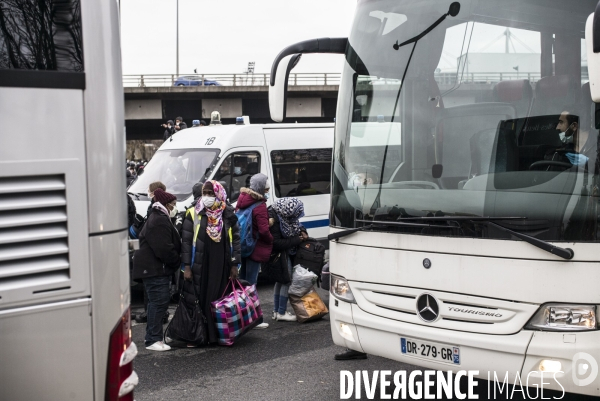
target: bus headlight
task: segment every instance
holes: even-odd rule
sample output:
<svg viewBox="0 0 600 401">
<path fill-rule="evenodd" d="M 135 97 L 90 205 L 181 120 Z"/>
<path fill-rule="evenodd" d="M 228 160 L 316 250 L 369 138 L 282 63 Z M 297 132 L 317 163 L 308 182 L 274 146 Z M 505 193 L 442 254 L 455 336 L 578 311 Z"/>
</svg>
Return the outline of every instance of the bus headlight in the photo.
<svg viewBox="0 0 600 401">
<path fill-rule="evenodd" d="M 333 296 L 343 301 L 352 303 L 356 302 L 349 285 L 348 281 L 342 277 L 331 274 L 331 280 L 330 291 Z"/>
<path fill-rule="evenodd" d="M 527 325 L 525 329 L 533 329 L 549 331 L 576 331 L 593 330 L 597 329 L 596 312 L 596 305 L 580 305 L 558 304 L 546 304 L 541 307 Z"/>
</svg>

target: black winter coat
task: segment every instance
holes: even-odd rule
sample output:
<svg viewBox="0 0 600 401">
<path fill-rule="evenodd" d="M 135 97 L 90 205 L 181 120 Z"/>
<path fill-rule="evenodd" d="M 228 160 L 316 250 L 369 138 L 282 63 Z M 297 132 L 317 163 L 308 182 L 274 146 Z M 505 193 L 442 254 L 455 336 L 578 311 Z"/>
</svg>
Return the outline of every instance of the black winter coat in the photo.
<svg viewBox="0 0 600 401">
<path fill-rule="evenodd" d="M 163 213 L 155 210 L 148 218 L 139 235 L 140 247 L 136 252 L 134 256 L 133 271 L 133 280 L 139 280 L 145 278 L 160 276 L 167 276 L 173 274 L 181 264 L 180 254 L 181 246 L 181 240 L 179 235 L 168 216 Z"/>
<path fill-rule="evenodd" d="M 191 283 L 184 282 L 182 289 L 185 301 L 190 304 L 196 300 L 198 294 L 200 306 L 207 320 L 207 326 L 209 342 L 216 342 L 218 338 L 215 324 L 211 311 L 211 302 L 220 298 L 228 282 L 231 267 L 241 263 L 241 257 L 240 238 L 238 222 L 233 207 L 228 205 L 223 214 L 223 225 L 221 242 L 225 241 L 221 246 L 225 253 L 223 266 L 203 266 L 205 260 L 204 253 L 207 245 L 214 249 L 212 241 L 206 232 L 208 219 L 204 211 L 200 212 L 201 217 L 193 265 L 191 266 L 193 277 L 193 288 Z M 186 213 L 186 217 L 183 223 L 182 240 L 182 261 L 184 265 L 190 265 L 192 257 L 193 227 L 192 213 Z M 228 232 L 231 227 L 233 241 L 230 241 Z"/>
</svg>

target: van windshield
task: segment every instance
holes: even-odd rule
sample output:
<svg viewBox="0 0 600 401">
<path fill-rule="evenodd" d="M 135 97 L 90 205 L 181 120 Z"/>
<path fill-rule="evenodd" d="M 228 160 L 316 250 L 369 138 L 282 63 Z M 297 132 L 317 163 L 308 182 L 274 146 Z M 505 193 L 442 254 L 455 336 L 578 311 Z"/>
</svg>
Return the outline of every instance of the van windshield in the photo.
<svg viewBox="0 0 600 401">
<path fill-rule="evenodd" d="M 530 0 L 461 0 L 460 14 L 448 18 L 417 42 L 404 46 L 393 46 L 416 36 L 447 12 L 452 0 L 360 0 L 358 4 L 340 87 L 335 137 L 332 201 L 332 225 L 352 229 L 374 220 L 395 222 L 416 217 L 524 217 L 517 222 L 499 221 L 504 227 L 549 241 L 596 241 L 600 240 L 599 209 L 600 180 L 599 133 L 592 123 L 593 107 L 590 94 L 584 34 L 585 22 L 598 1 Z M 395 225 L 378 225 L 382 230 L 422 235 L 511 239 L 510 234 L 479 224 L 450 222 L 447 228 L 434 229 Z"/>
<path fill-rule="evenodd" d="M 206 172 L 213 164 L 220 150 L 216 149 L 178 149 L 176 150 L 162 150 L 157 152 L 146 167 L 144 172 L 132 185 L 128 191 L 140 195 L 146 194 L 150 183 L 160 181 L 166 185 L 167 191 L 176 196 L 178 201 L 182 201 L 188 198 L 192 193 L 192 189 L 193 185 L 203 178 Z"/>
</svg>

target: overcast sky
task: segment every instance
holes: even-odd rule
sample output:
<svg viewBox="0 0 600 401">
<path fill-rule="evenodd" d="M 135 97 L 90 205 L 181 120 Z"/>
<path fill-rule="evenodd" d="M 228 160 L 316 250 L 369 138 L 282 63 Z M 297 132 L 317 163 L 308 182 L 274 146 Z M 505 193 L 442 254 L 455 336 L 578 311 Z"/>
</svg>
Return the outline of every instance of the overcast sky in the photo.
<svg viewBox="0 0 600 401">
<path fill-rule="evenodd" d="M 199 74 L 244 73 L 250 60 L 256 63 L 255 73 L 268 73 L 275 57 L 284 47 L 302 40 L 324 37 L 348 37 L 357 0 L 260 0 L 256 1 L 240 0 L 179 0 L 179 24 L 180 74 L 190 74 L 196 68 Z M 121 0 L 122 57 L 124 74 L 174 74 L 176 69 L 176 0 Z M 294 72 L 341 72 L 343 59 L 340 55 L 304 55 Z"/>
</svg>

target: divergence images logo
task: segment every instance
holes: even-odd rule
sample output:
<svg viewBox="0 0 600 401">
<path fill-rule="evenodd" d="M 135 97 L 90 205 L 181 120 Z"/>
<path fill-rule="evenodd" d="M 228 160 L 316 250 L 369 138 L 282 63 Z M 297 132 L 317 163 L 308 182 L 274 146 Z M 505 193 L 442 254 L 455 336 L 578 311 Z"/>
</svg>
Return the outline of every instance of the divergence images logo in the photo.
<svg viewBox="0 0 600 401">
<path fill-rule="evenodd" d="M 576 386 L 586 386 L 592 383 L 596 378 L 598 374 L 598 364 L 595 358 L 589 354 L 584 352 L 580 352 L 575 354 L 572 360 L 572 377 L 573 381 Z"/>
<path fill-rule="evenodd" d="M 425 293 L 420 295 L 417 299 L 417 313 L 420 318 L 424 321 L 429 323 L 435 321 L 439 316 L 439 304 L 436 298 L 430 294 Z"/>
</svg>

